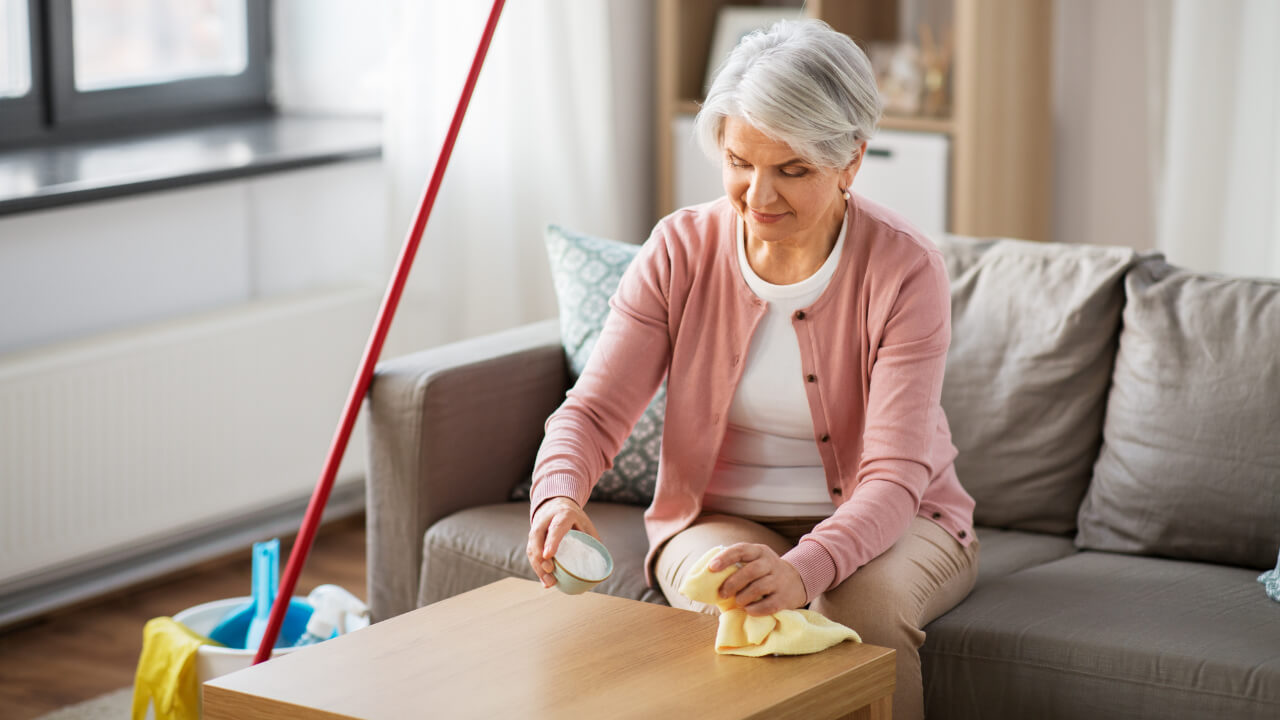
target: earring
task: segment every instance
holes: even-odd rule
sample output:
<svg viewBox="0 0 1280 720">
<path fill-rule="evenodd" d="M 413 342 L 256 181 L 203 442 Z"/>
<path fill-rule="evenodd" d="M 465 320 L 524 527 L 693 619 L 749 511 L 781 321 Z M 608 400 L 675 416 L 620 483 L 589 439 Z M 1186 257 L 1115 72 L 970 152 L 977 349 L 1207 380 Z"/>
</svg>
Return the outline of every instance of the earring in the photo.
<svg viewBox="0 0 1280 720">
<path fill-rule="evenodd" d="M 848 201 L 851 197 L 849 191 L 846 189 L 842 191 L 843 198 Z"/>
</svg>

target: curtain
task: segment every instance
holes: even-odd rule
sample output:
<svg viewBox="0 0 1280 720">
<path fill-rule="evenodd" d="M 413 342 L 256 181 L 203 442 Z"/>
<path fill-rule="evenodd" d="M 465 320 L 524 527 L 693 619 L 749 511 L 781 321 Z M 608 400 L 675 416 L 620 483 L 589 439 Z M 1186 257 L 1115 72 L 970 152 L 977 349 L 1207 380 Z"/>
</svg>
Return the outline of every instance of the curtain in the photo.
<svg viewBox="0 0 1280 720">
<path fill-rule="evenodd" d="M 384 357 L 555 316 L 557 311 L 542 234 L 548 223 L 625 241 L 642 242 L 652 222 L 651 4 L 629 1 L 513 0 L 505 6 L 409 280 Z M 394 260 L 437 158 L 491 3 L 399 0 L 393 5 L 393 40 L 390 54 L 384 154 L 391 184 L 388 269 Z"/>
<path fill-rule="evenodd" d="M 1273 0 L 1156 0 L 1147 4 L 1154 27 L 1167 27 L 1168 46 L 1152 45 L 1164 54 L 1165 87 L 1148 95 L 1156 122 L 1151 135 L 1163 146 L 1155 172 L 1159 187 L 1156 203 L 1157 246 L 1176 264 L 1196 270 L 1254 276 L 1280 277 L 1280 46 L 1274 39 L 1280 24 L 1280 3 Z"/>
</svg>

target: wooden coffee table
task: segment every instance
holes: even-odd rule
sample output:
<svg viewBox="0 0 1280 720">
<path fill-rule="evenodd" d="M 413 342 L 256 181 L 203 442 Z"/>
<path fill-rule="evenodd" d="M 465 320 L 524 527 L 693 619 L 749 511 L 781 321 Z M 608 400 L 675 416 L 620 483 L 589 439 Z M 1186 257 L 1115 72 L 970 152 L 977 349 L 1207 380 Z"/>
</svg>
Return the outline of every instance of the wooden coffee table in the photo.
<svg viewBox="0 0 1280 720">
<path fill-rule="evenodd" d="M 203 684 L 205 720 L 440 718 L 794 718 L 807 720 L 851 717 L 890 720 L 895 664 L 894 650 L 848 642 L 808 656 L 749 658 L 714 654 L 717 620 L 712 616 L 593 593 L 570 597 L 531 580 L 507 579 Z"/>
</svg>

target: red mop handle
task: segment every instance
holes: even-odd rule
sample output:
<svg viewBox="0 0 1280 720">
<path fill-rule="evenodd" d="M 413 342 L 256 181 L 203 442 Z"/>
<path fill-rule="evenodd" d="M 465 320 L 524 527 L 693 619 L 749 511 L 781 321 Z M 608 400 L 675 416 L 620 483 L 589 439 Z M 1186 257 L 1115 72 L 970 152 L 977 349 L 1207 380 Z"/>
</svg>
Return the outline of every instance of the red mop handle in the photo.
<svg viewBox="0 0 1280 720">
<path fill-rule="evenodd" d="M 392 281 L 385 295 L 331 446 L 320 478 L 314 490 L 274 601 L 268 623 L 254 659 L 254 665 L 268 659 L 279 633 L 302 567 L 313 543 L 322 512 L 327 503 L 340 462 L 344 454 L 363 399 L 368 391 L 373 371 L 395 313 L 426 224 L 435 202 L 443 177 L 505 1 L 495 0 L 431 178 L 403 246 Z"/>
</svg>

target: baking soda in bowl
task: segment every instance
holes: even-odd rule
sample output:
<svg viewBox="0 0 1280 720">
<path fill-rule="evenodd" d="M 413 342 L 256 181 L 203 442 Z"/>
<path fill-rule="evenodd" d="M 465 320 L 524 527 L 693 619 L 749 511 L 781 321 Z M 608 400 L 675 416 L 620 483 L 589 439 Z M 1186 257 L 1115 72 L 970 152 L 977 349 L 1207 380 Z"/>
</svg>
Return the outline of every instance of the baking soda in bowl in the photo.
<svg viewBox="0 0 1280 720">
<path fill-rule="evenodd" d="M 562 539 L 555 558 L 565 570 L 580 579 L 590 581 L 601 581 L 609 574 L 609 562 L 598 549 L 577 538 L 572 534 L 568 534 Z"/>
</svg>

